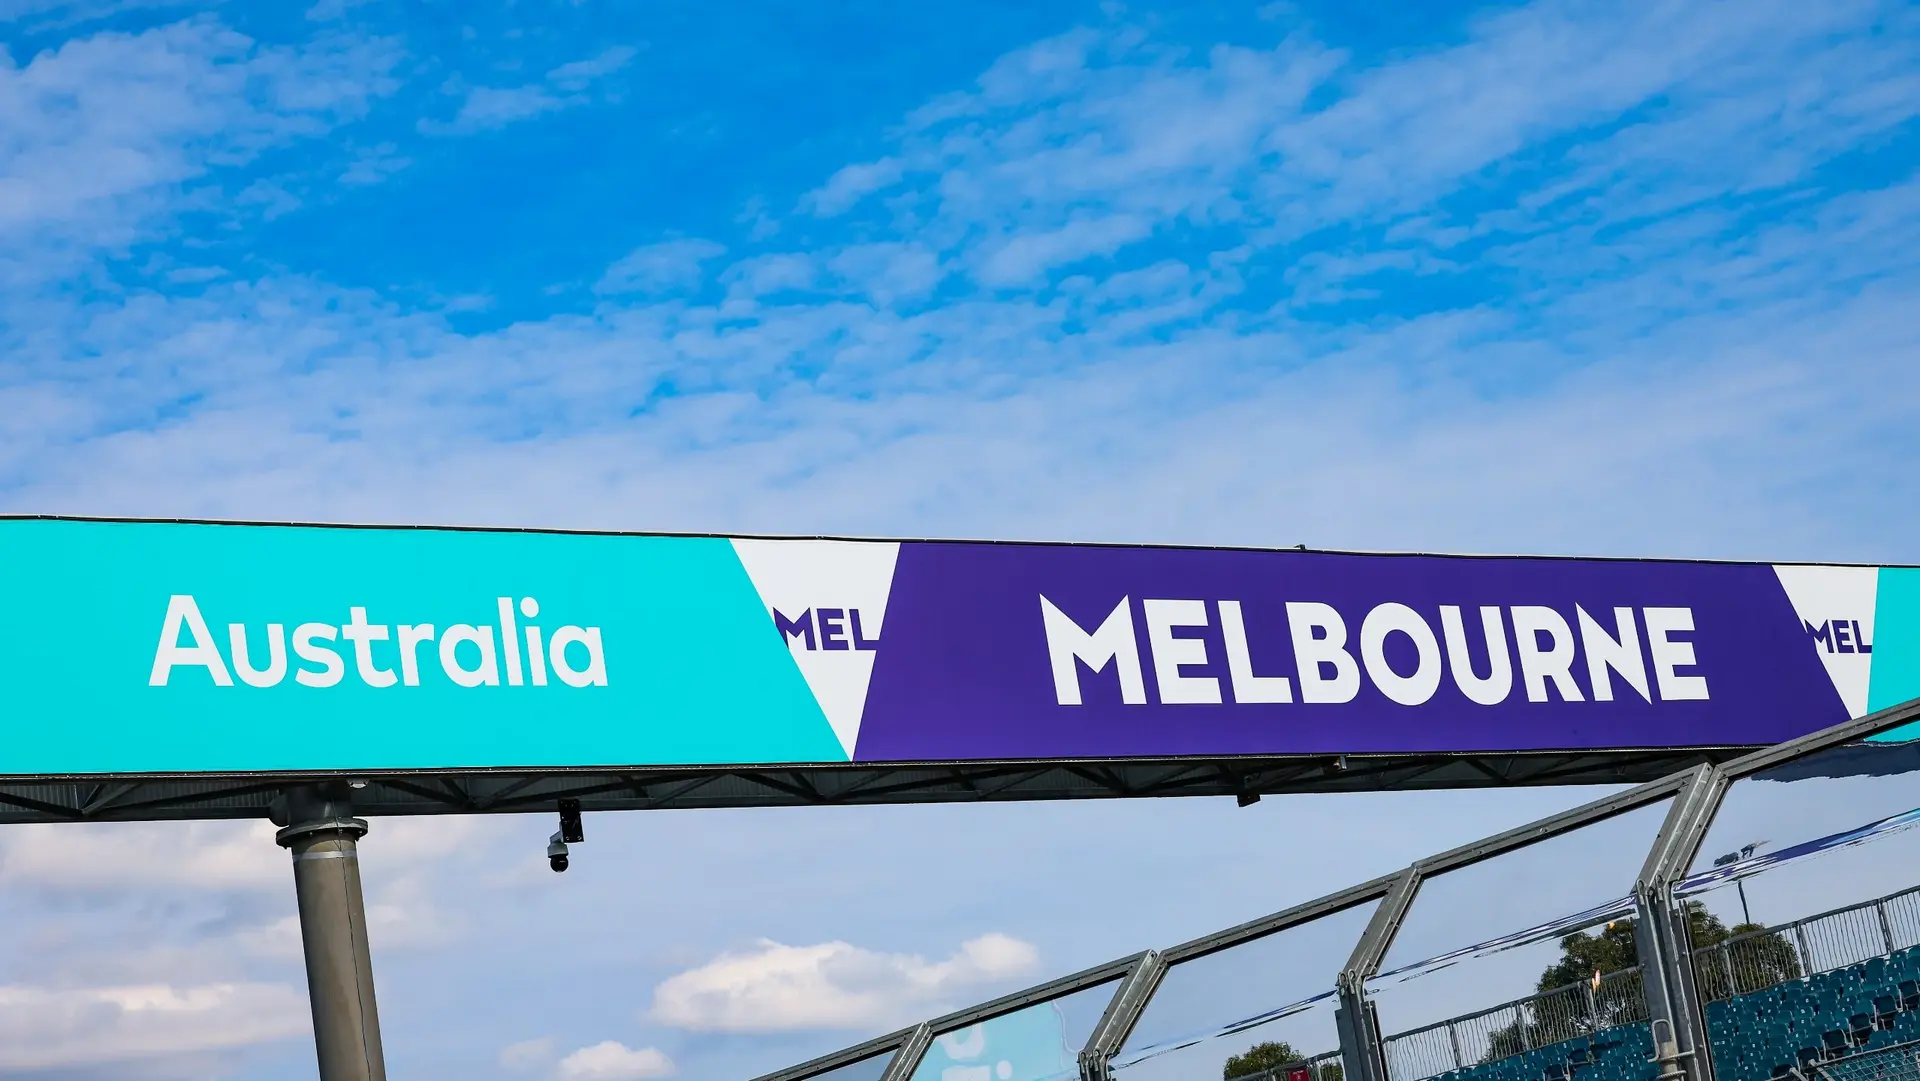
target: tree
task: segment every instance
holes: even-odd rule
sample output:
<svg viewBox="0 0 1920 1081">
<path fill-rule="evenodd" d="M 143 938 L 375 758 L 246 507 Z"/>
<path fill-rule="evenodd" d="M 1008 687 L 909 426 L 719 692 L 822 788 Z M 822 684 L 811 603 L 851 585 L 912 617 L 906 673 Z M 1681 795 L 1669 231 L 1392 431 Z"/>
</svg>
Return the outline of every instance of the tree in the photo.
<svg viewBox="0 0 1920 1081">
<path fill-rule="evenodd" d="M 1263 1073 L 1280 1067 L 1301 1064 L 1305 1058 L 1290 1044 L 1283 1041 L 1268 1041 L 1254 1046 L 1241 1054 L 1228 1058 L 1223 1067 L 1223 1078 L 1227 1081 Z M 1343 1067 L 1338 1064 L 1330 1064 L 1320 1070 L 1320 1081 L 1343 1081 Z"/>
<path fill-rule="evenodd" d="M 1546 968 L 1536 982 L 1535 993 L 1570 992 L 1522 1009 L 1514 1023 L 1490 1033 L 1488 1049 L 1481 1061 L 1490 1062 L 1535 1048 L 1589 1034 L 1619 1023 L 1638 1008 L 1636 1002 L 1604 985 L 1592 989 L 1591 1013 L 1586 995 L 1573 990 L 1584 984 L 1592 987 L 1596 978 L 1637 965 L 1634 922 L 1628 918 L 1610 922 L 1596 934 L 1578 930 L 1561 938 L 1561 958 Z"/>
<path fill-rule="evenodd" d="M 1704 994 L 1713 998 L 1745 994 L 1800 977 L 1803 973 L 1797 952 L 1792 942 L 1781 932 L 1759 933 L 1766 930 L 1761 924 L 1740 923 L 1730 929 L 1706 911 L 1700 902 L 1687 902 L 1690 936 L 1696 950 L 1706 947 L 1724 946 L 1704 957 L 1696 955 L 1698 978 Z"/>
<path fill-rule="evenodd" d="M 1300 1062 L 1303 1058 L 1290 1043 L 1269 1041 L 1255 1045 L 1241 1054 L 1228 1058 L 1223 1067 L 1223 1078 L 1227 1081 L 1260 1073 L 1281 1066 Z"/>
<path fill-rule="evenodd" d="M 1610 1027 L 1641 1016 L 1642 1002 L 1628 985 L 1602 983 L 1593 989 L 1592 1012 L 1587 1013 L 1585 997 L 1565 996 L 1573 1001 L 1546 1006 L 1540 999 L 1513 1024 L 1490 1033 L 1488 1050 L 1481 1062 L 1492 1061 Z M 1534 988 L 1539 995 L 1570 989 L 1584 983 L 1592 987 L 1599 978 L 1638 965 L 1634 923 L 1630 918 L 1612 921 L 1597 933 L 1576 931 L 1561 938 L 1561 958 L 1543 971 Z M 1801 967 L 1791 942 L 1778 933 L 1750 936 L 1734 944 L 1724 966 L 1717 952 L 1703 963 L 1702 986 L 1710 993 L 1726 987 L 1726 968 L 1733 969 L 1732 994 L 1742 994 L 1801 976 Z M 1766 930 L 1758 924 L 1741 924 L 1729 928 L 1697 899 L 1683 904 L 1690 940 L 1696 949 L 1718 946 L 1735 937 Z"/>
</svg>

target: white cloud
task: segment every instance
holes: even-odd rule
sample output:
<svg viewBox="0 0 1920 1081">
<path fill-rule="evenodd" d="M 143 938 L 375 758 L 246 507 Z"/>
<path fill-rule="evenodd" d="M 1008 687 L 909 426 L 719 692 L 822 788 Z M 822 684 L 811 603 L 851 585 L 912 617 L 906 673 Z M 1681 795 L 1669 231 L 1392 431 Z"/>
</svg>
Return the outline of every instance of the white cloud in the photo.
<svg viewBox="0 0 1920 1081">
<path fill-rule="evenodd" d="M 285 984 L 227 983 L 185 987 L 158 985 L 63 989 L 0 985 L 0 1070 L 34 1070 L 83 1066 L 263 1043 L 294 1037 L 309 1031 L 310 1017 L 304 989 Z"/>
<path fill-rule="evenodd" d="M 423 119 L 415 126 L 426 135 L 463 135 L 496 130 L 543 114 L 590 103 L 595 99 L 588 92 L 625 66 L 637 50 L 623 46 L 609 49 L 589 59 L 563 64 L 549 71 L 544 80 L 511 87 L 470 86 L 458 78 L 450 79 L 442 90 L 461 96 L 461 105 L 450 121 Z"/>
<path fill-rule="evenodd" d="M 895 184 L 903 174 L 902 164 L 894 158 L 884 158 L 877 161 L 847 165 L 835 172 L 824 185 L 803 197 L 802 203 L 819 217 L 833 217 L 845 212 L 867 196 Z"/>
<path fill-rule="evenodd" d="M 339 178 L 339 183 L 350 186 L 365 186 L 379 183 L 412 165 L 412 159 L 399 154 L 396 144 L 388 142 L 367 149 L 349 165 Z"/>
<path fill-rule="evenodd" d="M 554 1041 L 549 1037 L 540 1037 L 514 1043 L 501 1049 L 498 1059 L 501 1066 L 511 1071 L 524 1072 L 538 1069 L 551 1062 L 554 1056 Z"/>
<path fill-rule="evenodd" d="M 880 242 L 848 246 L 834 255 L 829 265 L 832 271 L 884 307 L 899 300 L 918 298 L 931 291 L 945 275 L 938 255 L 924 246 L 908 242 Z"/>
<path fill-rule="evenodd" d="M 1017 234 L 984 255 L 977 272 L 980 280 L 990 286 L 1030 285 L 1055 268 L 1092 256 L 1110 256 L 1121 248 L 1150 234 L 1152 224 L 1141 216 L 1123 214 L 1101 218 L 1075 217 L 1057 229 Z"/>
<path fill-rule="evenodd" d="M 269 822 L 33 824 L 10 826 L 0 834 L 0 885 L 75 890 L 121 889 L 130 887 L 264 891 L 286 891 L 291 874 L 286 853 L 273 840 L 275 829 Z"/>
<path fill-rule="evenodd" d="M 671 1076 L 675 1073 L 675 1065 L 667 1055 L 654 1048 L 631 1049 L 618 1042 L 609 1040 L 574 1051 L 560 1060 L 553 1073 L 554 1081 L 643 1081 Z"/>
<path fill-rule="evenodd" d="M 637 53 L 636 49 L 626 46 L 615 46 L 591 58 L 562 65 L 551 70 L 547 76 L 548 80 L 562 89 L 576 92 L 584 89 L 592 83 L 622 69 Z"/>
<path fill-rule="evenodd" d="M 0 56 L 0 163 L 0 281 L 39 280 L 71 271 L 96 250 L 124 245 L 138 237 L 212 169 L 247 163 L 267 148 L 322 132 L 365 111 L 370 99 L 393 89 L 394 48 L 388 42 L 325 37 L 298 49 L 263 46 L 209 18 L 197 18 L 134 34 L 102 33 L 70 40 L 17 66 L 3 50 Z"/>
<path fill-rule="evenodd" d="M 874 1028 L 936 1013 L 960 995 L 1031 973 L 1038 965 L 1034 946 L 1002 934 L 988 934 L 963 943 L 955 955 L 934 963 L 915 955 L 879 953 L 837 941 L 799 948 L 765 940 L 749 951 L 729 952 L 700 967 L 673 976 L 656 987 L 649 1016 L 660 1023 L 697 1030 L 757 1032 L 820 1028 Z"/>
<path fill-rule="evenodd" d="M 593 289 L 600 295 L 638 294 L 657 294 L 696 284 L 703 275 L 703 264 L 723 254 L 725 249 L 716 243 L 699 239 L 680 239 L 642 246 L 609 266 Z"/>
<path fill-rule="evenodd" d="M 282 892 L 290 889 L 291 873 L 287 852 L 274 842 L 275 826 L 263 820 L 164 823 L 100 822 L 65 824 L 19 824 L 0 831 L 0 885 L 67 890 L 103 890 L 175 888 Z M 379 868 L 384 888 L 412 886 L 406 871 L 461 848 L 480 828 L 471 819 L 455 816 L 376 819 L 362 844 L 361 861 Z"/>
<path fill-rule="evenodd" d="M 355 8 L 365 5 L 370 0 L 319 0 L 305 11 L 305 16 L 308 20 L 320 22 L 343 18 Z"/>
<path fill-rule="evenodd" d="M 444 123 L 423 119 L 418 126 L 423 133 L 437 135 L 460 135 L 499 128 L 580 102 L 563 97 L 542 84 L 534 84 L 503 88 L 479 86 L 465 89 L 462 104 L 451 121 Z"/>
<path fill-rule="evenodd" d="M 817 283 L 819 272 L 816 258 L 804 253 L 781 253 L 758 256 L 735 263 L 720 276 L 728 286 L 730 295 L 741 298 L 752 298 L 785 291 L 808 289 Z"/>
</svg>

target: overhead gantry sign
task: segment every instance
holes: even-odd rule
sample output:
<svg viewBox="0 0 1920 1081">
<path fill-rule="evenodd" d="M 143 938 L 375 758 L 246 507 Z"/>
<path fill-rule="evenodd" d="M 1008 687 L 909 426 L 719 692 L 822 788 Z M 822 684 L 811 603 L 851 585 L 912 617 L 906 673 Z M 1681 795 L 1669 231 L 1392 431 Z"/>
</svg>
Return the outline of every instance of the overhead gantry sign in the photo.
<svg viewBox="0 0 1920 1081">
<path fill-rule="evenodd" d="M 1017 762 L 1533 754 L 1753 747 L 1794 737 L 1896 701 L 1920 650 L 1920 571 L 1874 567 L 1358 554 L 1293 551 L 11 519 L 0 521 L 0 581 L 13 616 L 0 625 L 0 671 L 17 724 L 0 750 L 0 776 L 19 778 L 577 770 L 740 769 Z M 353 718 L 351 738 L 315 741 L 313 729 Z"/>
<path fill-rule="evenodd" d="M 1920 570 L 1908 568 L 1368 554 L 1267 550 L 0 518 L 0 673 L 8 738 L 0 743 L 0 821 L 272 816 L 294 861 L 322 1081 L 384 1079 L 355 851 L 368 814 L 563 810 L 549 856 L 560 870 L 584 809 L 1206 794 L 1644 780 L 1828 727 L 1920 693 Z"/>
</svg>

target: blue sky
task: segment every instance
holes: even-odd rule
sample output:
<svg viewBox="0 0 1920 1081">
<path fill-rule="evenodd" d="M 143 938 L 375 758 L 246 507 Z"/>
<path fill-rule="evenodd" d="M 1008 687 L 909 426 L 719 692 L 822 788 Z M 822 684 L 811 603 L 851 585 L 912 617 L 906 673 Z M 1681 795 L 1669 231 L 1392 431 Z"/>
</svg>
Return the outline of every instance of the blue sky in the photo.
<svg viewBox="0 0 1920 1081">
<path fill-rule="evenodd" d="M 25 511 L 1917 562 L 1913 418 L 1920 413 L 1920 17 L 1900 3 L 1273 4 L 1230 11 L 1156 4 L 791 5 L 397 4 L 324 0 L 310 7 L 0 0 L 0 510 Z M 545 820 L 383 823 L 366 846 L 389 1049 L 396 1076 L 616 1080 L 736 1078 L 848 1042 L 897 1020 L 1280 907 L 1593 793 L 1540 792 L 1309 801 L 639 815 L 599 823 L 567 877 L 540 865 Z M 282 855 L 245 824 L 26 830 L 1 839 L 0 1019 L 17 1076 L 311 1077 Z M 724 1020 L 784 972 L 839 1013 L 762 1011 L 758 1028 Z M 124 1008 L 132 987 L 181 1003 L 166 1025 Z M 1066 884 L 1125 877 L 1097 906 Z"/>
</svg>

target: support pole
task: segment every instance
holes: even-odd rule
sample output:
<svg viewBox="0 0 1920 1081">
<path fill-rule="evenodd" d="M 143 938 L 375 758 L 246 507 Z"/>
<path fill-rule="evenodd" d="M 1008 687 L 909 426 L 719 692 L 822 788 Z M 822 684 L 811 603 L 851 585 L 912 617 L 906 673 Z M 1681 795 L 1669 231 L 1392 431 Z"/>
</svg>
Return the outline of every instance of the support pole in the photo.
<svg viewBox="0 0 1920 1081">
<path fill-rule="evenodd" d="M 354 818 L 343 788 L 308 786 L 286 792 L 287 823 L 276 835 L 277 842 L 291 851 L 306 966 L 320 1081 L 386 1081 L 375 999 L 356 840 L 367 832 L 367 822 Z"/>
</svg>

